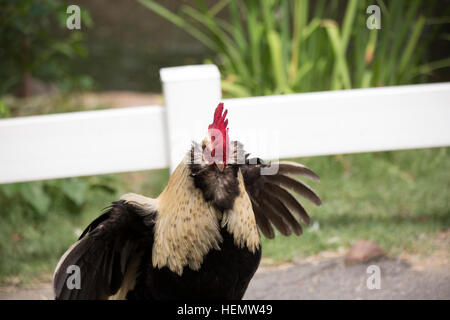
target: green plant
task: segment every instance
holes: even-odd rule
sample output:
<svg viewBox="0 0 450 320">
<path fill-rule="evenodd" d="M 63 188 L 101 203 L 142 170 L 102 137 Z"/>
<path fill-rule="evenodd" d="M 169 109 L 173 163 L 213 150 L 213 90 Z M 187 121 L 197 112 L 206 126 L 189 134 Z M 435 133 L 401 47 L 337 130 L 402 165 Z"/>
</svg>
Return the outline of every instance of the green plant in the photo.
<svg viewBox="0 0 450 320">
<path fill-rule="evenodd" d="M 18 86 L 19 96 L 29 96 L 30 78 L 35 77 L 45 81 L 57 81 L 59 86 L 65 89 L 90 86 L 92 82 L 88 76 L 72 74 L 68 67 L 67 60 L 87 56 L 87 52 L 83 44 L 83 32 L 75 30 L 74 31 L 66 29 L 66 20 L 68 16 L 66 12 L 68 2 L 56 0 L 42 0 L 38 1 L 28 0 L 0 0 L 0 64 L 0 95 L 9 92 Z M 92 23 L 87 11 L 81 10 L 83 27 L 89 27 Z"/>
<path fill-rule="evenodd" d="M 393 1 L 387 2 L 380 0 L 376 2 L 381 6 L 382 30 L 370 30 L 364 27 L 367 16 L 354 13 L 361 12 L 368 6 L 368 2 L 353 0 L 349 0 L 346 9 L 342 25 L 332 20 L 325 20 L 321 23 L 327 31 L 336 61 L 332 74 L 331 89 L 364 88 L 374 86 L 395 85 L 412 83 L 419 80 L 420 76 L 425 76 L 435 68 L 450 67 L 450 60 L 446 59 L 426 64 L 423 55 L 432 41 L 435 40 L 436 32 L 440 26 L 429 22 L 434 9 L 436 8 L 437 1 L 429 1 L 424 7 L 422 2 L 418 0 L 408 1 Z M 428 33 L 424 32 L 428 22 Z M 423 82 L 427 79 L 422 77 Z"/>
<path fill-rule="evenodd" d="M 367 15 L 365 11 L 371 1 L 347 0 L 342 21 L 338 19 L 343 2 L 320 0 L 315 1 L 303 0 L 271 0 L 259 1 L 221 0 L 208 7 L 205 0 L 195 0 L 195 6 L 183 5 L 178 13 L 174 13 L 152 0 L 138 0 L 143 5 L 183 29 L 218 55 L 213 60 L 220 68 L 223 76 L 222 89 L 230 96 L 245 96 L 355 88 L 420 82 L 426 80 L 425 76 L 435 69 L 450 66 L 450 59 L 428 63 L 424 55 L 432 42 L 436 39 L 437 31 L 446 20 L 442 18 L 439 23 L 432 23 L 431 15 L 436 7 L 436 1 L 421 2 L 417 0 L 411 1 L 378 1 L 382 11 L 382 30 L 369 30 L 366 26 Z M 229 19 L 223 17 L 228 13 Z"/>
<path fill-rule="evenodd" d="M 21 183 L 17 183 L 0 185 L 0 202 L 2 205 L 2 211 L 6 214 L 14 212 L 28 217 L 32 220 L 41 219 L 45 219 L 48 212 L 56 208 L 64 212 L 71 212 L 75 214 L 79 213 L 81 209 L 90 199 L 90 194 L 95 190 L 99 190 L 108 194 L 116 194 L 115 180 L 108 176 L 96 176 L 87 178 L 72 178 Z"/>
<path fill-rule="evenodd" d="M 104 206 L 118 198 L 118 180 L 113 176 L 93 176 L 95 177 L 72 178 L 0 185 L 0 284 L 4 276 L 23 273 L 32 275 L 53 270 L 58 258 L 77 237 L 79 228 L 85 227 L 87 215 L 91 220 L 100 213 Z"/>
</svg>

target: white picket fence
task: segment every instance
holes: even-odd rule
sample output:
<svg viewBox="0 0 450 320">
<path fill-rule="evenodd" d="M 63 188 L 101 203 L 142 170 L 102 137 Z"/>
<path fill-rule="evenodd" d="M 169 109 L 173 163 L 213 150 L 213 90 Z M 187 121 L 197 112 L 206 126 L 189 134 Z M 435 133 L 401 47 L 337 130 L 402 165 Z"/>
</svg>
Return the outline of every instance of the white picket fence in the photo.
<svg viewBox="0 0 450 320">
<path fill-rule="evenodd" d="M 221 100 L 220 73 L 215 65 L 202 65 L 161 69 L 165 105 L 128 108 L 25 117 L 0 120 L 0 183 L 4 183 L 142 170 L 175 167 L 189 148 L 192 140 L 200 141 L 205 135 L 218 102 L 223 101 L 228 111 L 230 139 L 237 139 L 244 143 L 247 151 L 266 159 L 391 150 L 445 146 L 450 146 L 450 83 L 417 85 L 299 94 Z"/>
</svg>

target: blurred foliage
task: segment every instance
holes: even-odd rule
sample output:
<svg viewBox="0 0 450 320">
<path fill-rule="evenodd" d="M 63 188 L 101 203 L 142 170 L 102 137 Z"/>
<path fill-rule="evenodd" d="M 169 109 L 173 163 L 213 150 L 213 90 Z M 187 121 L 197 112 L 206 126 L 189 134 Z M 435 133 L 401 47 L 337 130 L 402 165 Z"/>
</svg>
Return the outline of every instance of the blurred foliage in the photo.
<svg viewBox="0 0 450 320">
<path fill-rule="evenodd" d="M 108 194 L 116 194 L 116 189 L 117 181 L 108 176 L 95 176 L 86 178 L 74 178 L 31 182 L 23 183 L 5 184 L 0 186 L 0 203 L 5 214 L 18 214 L 27 216 L 32 220 L 45 218 L 49 211 L 57 208 L 63 212 L 79 213 L 81 209 L 89 200 L 93 192 L 98 190 Z"/>
<path fill-rule="evenodd" d="M 448 17 L 437 19 L 430 16 L 437 10 L 441 15 L 450 14 L 437 7 L 437 1 L 404 0 L 386 1 L 375 1 L 381 8 L 381 30 L 369 30 L 366 26 L 367 15 L 366 9 L 373 1 L 350 0 L 346 1 L 319 0 L 315 1 L 303 0 L 288 1 L 284 0 L 220 0 L 209 6 L 210 2 L 197 0 L 194 5 L 183 5 L 178 13 L 173 13 L 154 0 L 138 0 L 143 5 L 183 29 L 217 54 L 214 62 L 220 67 L 223 77 L 222 87 L 226 94 L 238 97 L 367 87 L 405 84 L 425 81 L 427 75 L 436 69 L 450 66 L 450 59 L 430 62 L 426 60 L 426 50 L 436 38 L 443 23 L 449 23 Z M 220 13 L 227 10 L 230 22 L 221 17 Z M 344 18 L 339 17 L 345 2 Z"/>
<path fill-rule="evenodd" d="M 1 220 L 0 233 L 0 274 L 5 275 L 24 274 L 34 276 L 42 271 L 46 273 L 54 268 L 57 257 L 75 241 L 79 232 L 76 226 L 86 225 L 85 217 L 87 212 L 94 212 L 87 204 L 94 206 L 96 216 L 101 212 L 102 208 L 112 201 L 117 200 L 119 194 L 116 189 L 120 184 L 114 175 L 75 178 L 8 184 L 0 186 L 0 202 L 1 206 L 0 215 Z"/>
<path fill-rule="evenodd" d="M 36 276 L 44 274 L 44 281 L 52 281 L 48 276 L 54 269 L 59 258 L 77 239 L 86 226 L 101 213 L 104 208 L 114 201 L 118 200 L 121 194 L 128 192 L 134 192 L 156 197 L 167 183 L 169 175 L 169 170 L 157 170 L 149 172 L 141 172 L 106 175 L 9 184 L 0 187 L 0 284 L 16 284 L 34 280 Z M 15 279 L 16 275 L 20 275 L 20 279 Z"/>
<path fill-rule="evenodd" d="M 57 82 L 59 87 L 64 90 L 82 88 L 88 88 L 92 86 L 92 81 L 89 76 L 72 74 L 69 70 L 67 60 L 87 57 L 87 52 L 83 44 L 83 33 L 78 30 L 67 30 L 66 23 L 68 2 L 57 0 L 0 0 L 0 95 L 9 92 L 19 85 L 23 84 L 25 75 L 29 75 L 47 82 Z M 87 11 L 81 9 L 82 28 L 91 26 L 92 22 Z"/>
</svg>

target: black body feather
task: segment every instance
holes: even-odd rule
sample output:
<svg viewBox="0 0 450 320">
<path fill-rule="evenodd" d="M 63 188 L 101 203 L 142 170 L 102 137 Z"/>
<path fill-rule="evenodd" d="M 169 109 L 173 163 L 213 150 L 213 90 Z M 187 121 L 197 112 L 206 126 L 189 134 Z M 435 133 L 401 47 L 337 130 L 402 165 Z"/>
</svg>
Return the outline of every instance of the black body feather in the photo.
<svg viewBox="0 0 450 320">
<path fill-rule="evenodd" d="M 257 269 L 261 258 L 261 251 L 257 250 L 254 254 L 245 249 L 240 249 L 235 246 L 233 236 L 229 234 L 226 230 L 222 229 L 221 232 L 223 240 L 219 250 L 211 250 L 205 257 L 200 270 L 196 271 L 192 270 L 188 267 L 185 267 L 181 276 L 171 271 L 166 267 L 159 269 L 153 268 L 151 261 L 151 253 L 147 252 L 142 260 L 140 274 L 138 277 L 135 289 L 128 293 L 127 299 L 166 300 L 207 300 L 242 299 L 245 292 L 250 281 Z"/>
<path fill-rule="evenodd" d="M 233 237 L 224 228 L 220 231 L 223 239 L 219 250 L 211 250 L 205 257 L 201 269 L 197 271 L 185 267 L 181 276 L 171 271 L 166 267 L 159 269 L 153 267 L 152 263 L 153 229 L 148 229 L 157 214 L 143 217 L 136 214 L 135 208 L 122 202 L 116 202 L 110 209 L 89 225 L 86 232 L 80 242 L 63 261 L 54 278 L 55 298 L 63 300 L 70 299 L 106 299 L 110 296 L 116 294 L 121 285 L 132 257 L 139 256 L 140 260 L 134 288 L 127 293 L 126 299 L 166 300 L 177 299 L 241 299 L 259 264 L 261 253 L 260 249 L 253 253 L 245 249 L 241 249 L 235 246 Z M 81 289 L 69 289 L 66 284 L 70 275 L 65 272 L 70 265 L 78 265 L 81 270 Z"/>
</svg>

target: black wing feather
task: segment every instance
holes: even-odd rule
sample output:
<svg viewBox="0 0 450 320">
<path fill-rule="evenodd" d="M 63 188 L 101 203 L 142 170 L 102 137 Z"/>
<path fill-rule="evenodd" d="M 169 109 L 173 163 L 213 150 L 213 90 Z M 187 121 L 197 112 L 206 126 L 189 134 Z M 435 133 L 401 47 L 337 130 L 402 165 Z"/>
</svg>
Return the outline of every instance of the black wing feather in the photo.
<svg viewBox="0 0 450 320">
<path fill-rule="evenodd" d="M 283 219 L 280 215 L 281 215 L 277 210 L 277 209 L 267 198 L 263 197 L 261 200 L 262 204 L 261 208 L 266 216 L 283 235 L 288 236 L 291 234 L 291 230 L 288 225 Z"/>
<path fill-rule="evenodd" d="M 93 221 L 85 230 L 79 240 L 62 259 L 55 273 L 53 285 L 56 299 L 106 299 L 117 292 L 120 288 L 129 264 L 132 258 L 138 256 L 142 250 L 151 250 L 153 239 L 153 222 L 155 213 L 145 216 L 137 214 L 137 208 L 122 201 L 118 201 L 108 208 L 106 212 Z M 69 289 L 66 282 L 71 275 L 67 273 L 67 268 L 72 265 L 78 266 L 80 270 L 81 289 Z"/>
<path fill-rule="evenodd" d="M 272 184 L 266 184 L 265 187 L 270 192 L 280 199 L 285 204 L 292 210 L 297 213 L 303 222 L 308 225 L 310 224 L 310 218 L 301 203 L 289 192 L 285 189 L 276 185 Z"/>
<path fill-rule="evenodd" d="M 317 205 L 321 205 L 321 200 L 312 188 L 303 182 L 289 175 L 301 175 L 315 180 L 319 180 L 318 175 L 305 166 L 292 162 L 278 162 L 278 172 L 273 175 L 261 175 L 261 169 L 268 166 L 264 161 L 258 158 L 248 159 L 248 154 L 246 154 L 246 164 L 239 165 L 244 179 L 246 190 L 250 197 L 257 224 L 265 236 L 269 238 L 274 238 L 272 223 L 283 235 L 288 236 L 293 232 L 299 236 L 302 232 L 302 227 L 292 214 L 295 213 L 306 224 L 310 224 L 310 218 L 303 206 L 288 190 L 291 190 Z"/>
<path fill-rule="evenodd" d="M 272 206 L 276 211 L 277 214 L 283 219 L 284 219 L 287 224 L 296 235 L 300 235 L 302 232 L 302 227 L 294 217 L 286 206 L 280 199 L 265 191 L 263 193 L 267 200 Z"/>
<path fill-rule="evenodd" d="M 264 236 L 270 239 L 274 238 L 275 234 L 273 228 L 268 219 L 264 214 L 262 210 L 258 204 L 257 204 L 252 200 L 251 200 L 256 222 Z"/>
<path fill-rule="evenodd" d="M 309 200 L 317 205 L 321 205 L 321 200 L 314 191 L 308 186 L 304 183 L 300 181 L 284 175 L 277 174 L 275 175 L 267 176 L 269 181 L 273 184 L 290 189 L 294 191 Z"/>
</svg>

